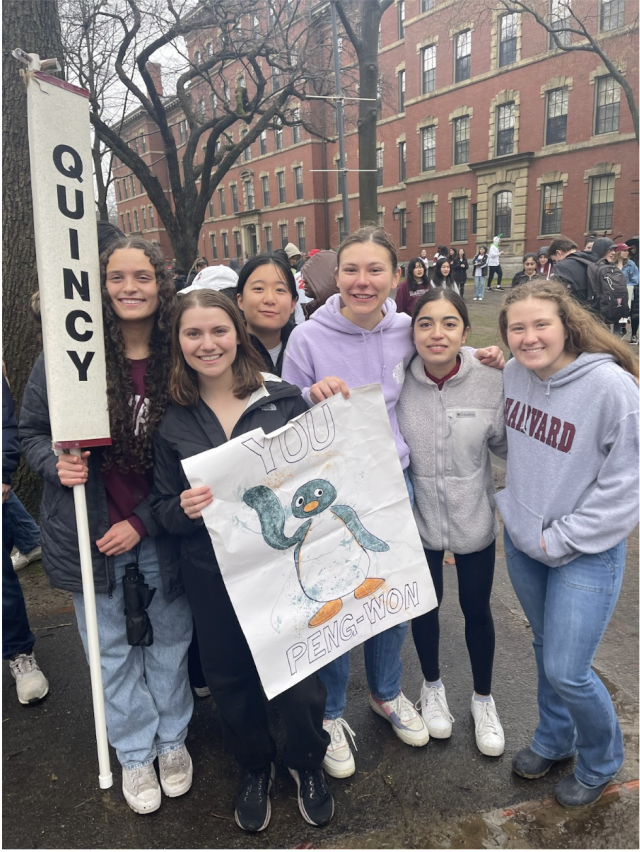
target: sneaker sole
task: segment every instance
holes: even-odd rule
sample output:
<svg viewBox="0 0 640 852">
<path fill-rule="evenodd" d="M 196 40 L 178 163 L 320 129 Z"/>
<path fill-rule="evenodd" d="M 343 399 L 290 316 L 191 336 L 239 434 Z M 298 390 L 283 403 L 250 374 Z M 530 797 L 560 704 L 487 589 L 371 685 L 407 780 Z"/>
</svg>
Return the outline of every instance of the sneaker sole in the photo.
<svg viewBox="0 0 640 852">
<path fill-rule="evenodd" d="M 272 762 L 271 766 L 267 791 L 267 808 L 265 820 L 261 827 L 257 828 L 247 828 L 243 826 L 239 819 L 237 809 L 234 812 L 235 823 L 244 831 L 248 833 L 257 833 L 266 829 L 270 821 L 272 812 L 270 795 L 273 785 L 275 777 L 275 766 Z"/>
<path fill-rule="evenodd" d="M 481 746 L 476 742 L 478 749 L 483 755 L 491 757 L 499 757 L 504 753 L 505 747 L 504 745 L 500 747 L 491 747 Z"/>
<path fill-rule="evenodd" d="M 325 757 L 323 761 L 322 767 L 325 772 L 332 777 L 340 779 L 349 777 L 355 774 L 356 767 L 354 759 L 352 755 L 349 761 L 339 762 L 337 767 L 335 763 L 331 763 L 329 759 Z"/>
<path fill-rule="evenodd" d="M 425 724 L 425 733 L 420 738 L 412 737 L 404 731 L 396 727 L 389 716 L 370 698 L 370 706 L 373 711 L 387 721 L 391 726 L 397 737 L 405 744 L 415 747 L 421 747 L 427 744 L 429 740 L 429 733 Z"/>
<path fill-rule="evenodd" d="M 306 822 L 315 827 L 322 827 L 330 822 L 334 815 L 335 803 L 332 796 L 332 804 L 330 817 L 321 823 L 317 823 L 310 818 L 305 809 L 300 793 L 300 780 L 297 771 L 289 768 L 289 772 L 296 783 L 298 794 L 298 804 L 300 812 Z"/>
<path fill-rule="evenodd" d="M 193 777 L 193 765 L 190 761 L 187 777 L 184 782 L 178 786 L 173 787 L 166 784 L 160 775 L 160 783 L 163 793 L 168 797 L 178 797 L 188 792 L 192 785 Z"/>
<path fill-rule="evenodd" d="M 49 687 L 47 686 L 46 690 L 41 696 L 37 696 L 27 700 L 23 700 L 18 694 L 18 699 L 20 703 L 24 706 L 33 705 L 38 703 L 44 699 L 48 695 L 49 691 Z"/>
<path fill-rule="evenodd" d="M 423 721 L 425 721 L 430 737 L 434 739 L 447 739 L 451 738 L 452 734 L 452 727 L 449 728 L 448 732 L 433 731 L 429 727 L 426 721 L 423 716 Z"/>
<path fill-rule="evenodd" d="M 129 807 L 136 813 L 143 815 L 154 812 L 160 808 L 161 802 L 161 792 L 159 787 L 158 792 L 157 799 L 152 800 L 148 806 L 141 807 L 137 802 L 136 799 L 123 788 L 123 795 Z"/>
</svg>

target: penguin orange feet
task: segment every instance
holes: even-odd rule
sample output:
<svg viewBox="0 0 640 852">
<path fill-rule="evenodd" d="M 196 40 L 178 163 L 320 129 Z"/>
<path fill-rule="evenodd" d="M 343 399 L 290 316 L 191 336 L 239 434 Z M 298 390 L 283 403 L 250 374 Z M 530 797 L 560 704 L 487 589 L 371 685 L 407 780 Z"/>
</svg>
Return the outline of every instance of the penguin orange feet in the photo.
<svg viewBox="0 0 640 852">
<path fill-rule="evenodd" d="M 313 618 L 307 623 L 310 628 L 321 625 L 333 618 L 342 608 L 343 604 L 341 599 L 330 601 L 323 605 Z"/>
<path fill-rule="evenodd" d="M 354 593 L 355 599 L 360 599 L 372 594 L 374 592 L 384 584 L 385 580 L 380 578 L 371 578 L 364 581 L 360 586 L 355 589 Z"/>
</svg>

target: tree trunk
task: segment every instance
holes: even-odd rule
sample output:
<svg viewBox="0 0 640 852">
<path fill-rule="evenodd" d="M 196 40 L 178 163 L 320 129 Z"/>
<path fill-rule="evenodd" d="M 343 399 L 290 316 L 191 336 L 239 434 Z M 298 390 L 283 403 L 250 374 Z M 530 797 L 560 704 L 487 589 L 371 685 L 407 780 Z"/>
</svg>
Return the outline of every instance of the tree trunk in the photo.
<svg viewBox="0 0 640 852">
<path fill-rule="evenodd" d="M 11 51 L 18 47 L 28 52 L 37 53 L 42 59 L 56 57 L 62 65 L 62 48 L 56 0 L 4 0 L 2 7 L 3 44 L 2 53 L 3 99 L 2 103 L 3 181 L 3 228 L 2 239 L 4 276 L 2 302 L 3 357 L 16 407 L 20 407 L 23 391 L 33 365 L 41 349 L 40 336 L 30 308 L 30 295 L 38 289 L 35 252 L 32 199 L 30 177 L 25 85 L 18 70 L 25 67 L 11 56 Z M 30 512 L 37 516 L 41 483 L 23 464 L 13 479 L 13 486 Z"/>
<path fill-rule="evenodd" d="M 378 41 L 378 36 L 381 14 L 378 2 L 363 2 L 363 6 L 360 39 L 362 46 L 358 56 L 360 85 L 359 98 L 373 98 L 373 101 L 359 100 L 358 127 L 359 162 L 358 168 L 362 170 L 376 170 L 377 129 Z M 377 175 L 375 171 L 360 171 L 359 176 L 360 226 L 377 225 Z"/>
</svg>

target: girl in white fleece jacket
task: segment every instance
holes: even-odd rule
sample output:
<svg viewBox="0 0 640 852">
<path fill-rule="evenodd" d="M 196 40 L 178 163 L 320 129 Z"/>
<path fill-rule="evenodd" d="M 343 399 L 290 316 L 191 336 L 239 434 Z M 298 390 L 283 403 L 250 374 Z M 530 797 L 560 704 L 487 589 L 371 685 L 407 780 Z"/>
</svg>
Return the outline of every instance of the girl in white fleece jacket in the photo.
<svg viewBox="0 0 640 852">
<path fill-rule="evenodd" d="M 447 548 L 455 554 L 460 603 L 465 617 L 465 633 L 474 682 L 471 710 L 475 723 L 476 743 L 483 755 L 498 756 L 504 752 L 504 736 L 491 693 L 491 683 L 495 638 L 490 602 L 495 560 L 495 539 L 498 532 L 489 449 L 500 455 L 506 455 L 502 373 L 482 366 L 463 345 L 469 330 L 469 318 L 464 300 L 452 290 L 436 289 L 419 298 L 411 321 L 417 354 L 409 366 L 397 408 L 398 422 L 410 452 L 410 475 L 415 494 L 414 512 L 440 606 L 443 595 L 443 555 Z M 412 631 L 424 676 L 419 705 L 431 737 L 445 739 L 451 735 L 453 718 L 449 710 L 439 672 L 439 608 L 412 620 Z"/>
</svg>

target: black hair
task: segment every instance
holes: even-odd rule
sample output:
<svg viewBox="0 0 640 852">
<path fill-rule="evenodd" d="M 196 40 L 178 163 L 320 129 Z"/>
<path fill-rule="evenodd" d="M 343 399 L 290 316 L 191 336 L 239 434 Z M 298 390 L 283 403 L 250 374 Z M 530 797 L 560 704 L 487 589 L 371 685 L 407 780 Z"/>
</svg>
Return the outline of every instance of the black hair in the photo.
<svg viewBox="0 0 640 852">
<path fill-rule="evenodd" d="M 413 257 L 408 264 L 406 281 L 409 289 L 412 293 L 421 286 L 425 286 L 428 285 L 427 269 L 423 258 L 419 257 Z M 414 278 L 413 274 L 414 268 L 419 265 L 423 266 L 424 272 L 424 276 L 420 282 Z"/>
<path fill-rule="evenodd" d="M 242 295 L 244 287 L 248 279 L 256 269 L 264 265 L 270 264 L 276 266 L 281 274 L 282 279 L 287 285 L 294 300 L 298 300 L 298 294 L 294 275 L 288 262 L 285 262 L 278 254 L 268 254 L 264 253 L 256 256 L 247 261 L 240 270 L 236 289 L 237 295 Z"/>
<path fill-rule="evenodd" d="M 443 287 L 445 282 L 451 280 L 452 272 L 452 265 L 448 257 L 440 257 L 436 263 L 432 278 L 432 282 L 437 287 Z M 442 273 L 442 267 L 446 263 L 450 266 L 449 275 L 445 278 Z"/>
<path fill-rule="evenodd" d="M 528 258 L 533 258 L 536 262 L 537 265 L 538 261 L 538 254 L 534 252 L 527 252 L 523 257 L 523 265 Z"/>
<path fill-rule="evenodd" d="M 436 300 L 445 299 L 451 303 L 460 316 L 463 322 L 464 329 L 470 328 L 470 323 L 468 311 L 466 303 L 462 297 L 453 290 L 442 288 L 436 288 L 431 290 L 419 297 L 414 308 L 411 321 L 411 327 L 414 328 L 416 320 L 425 304 Z"/>
</svg>

